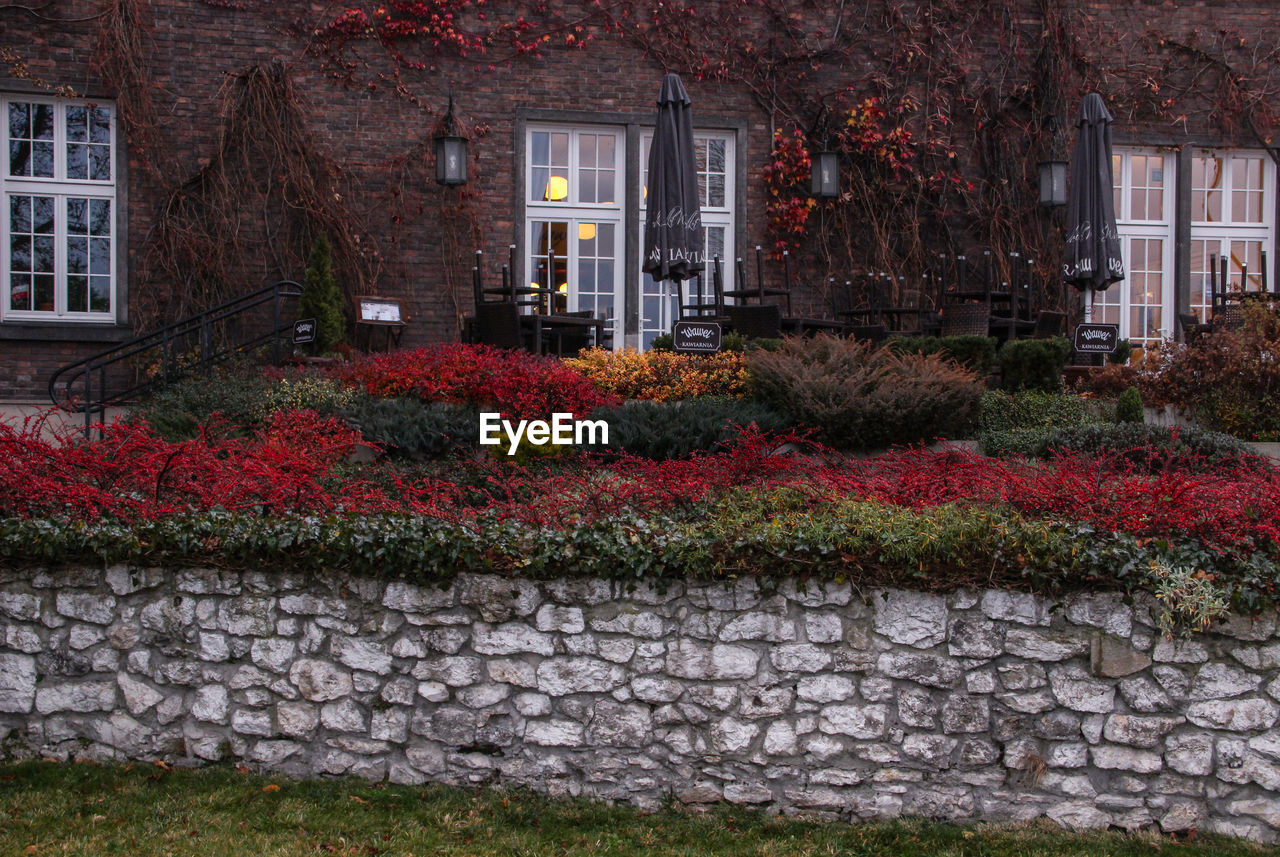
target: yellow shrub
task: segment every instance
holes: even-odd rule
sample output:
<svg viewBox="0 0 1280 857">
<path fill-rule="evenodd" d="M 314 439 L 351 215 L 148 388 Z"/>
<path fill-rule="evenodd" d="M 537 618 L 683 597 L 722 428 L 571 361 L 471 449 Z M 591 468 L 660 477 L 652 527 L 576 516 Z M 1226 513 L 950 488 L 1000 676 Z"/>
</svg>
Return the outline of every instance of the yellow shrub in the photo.
<svg viewBox="0 0 1280 857">
<path fill-rule="evenodd" d="M 589 378 L 601 391 L 615 394 L 623 398 L 662 401 L 707 396 L 745 397 L 748 391 L 748 379 L 743 354 L 736 352 L 724 352 L 706 355 L 691 355 L 665 351 L 638 352 L 634 350 L 615 352 L 602 349 L 592 349 L 565 361 L 567 365 Z"/>
</svg>

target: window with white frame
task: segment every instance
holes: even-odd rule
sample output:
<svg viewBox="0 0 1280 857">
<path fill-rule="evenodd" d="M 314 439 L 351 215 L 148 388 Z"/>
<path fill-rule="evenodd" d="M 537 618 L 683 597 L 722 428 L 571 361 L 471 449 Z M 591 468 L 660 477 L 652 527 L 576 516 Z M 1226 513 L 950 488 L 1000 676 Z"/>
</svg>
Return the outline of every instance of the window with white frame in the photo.
<svg viewBox="0 0 1280 857">
<path fill-rule="evenodd" d="M 732 290 L 734 245 L 733 232 L 734 201 L 732 176 L 734 168 L 734 137 L 727 133 L 695 133 L 694 140 L 704 238 L 704 258 L 708 261 L 703 292 L 710 293 L 713 260 L 720 259 L 726 290 Z M 673 322 L 678 319 L 678 297 L 675 284 L 658 282 L 642 271 L 640 289 L 640 347 L 646 350 L 655 337 L 671 331 Z M 642 186 L 647 189 L 647 166 L 652 134 L 646 134 L 643 139 L 643 147 L 641 160 Z M 643 198 L 640 202 L 642 223 L 645 207 Z"/>
<path fill-rule="evenodd" d="M 1119 325 L 1121 337 L 1129 339 L 1135 346 L 1159 342 L 1173 334 L 1172 323 L 1174 311 L 1173 242 L 1174 156 L 1168 152 L 1117 150 L 1113 156 L 1113 198 L 1126 278 L 1094 296 L 1092 321 Z"/>
<path fill-rule="evenodd" d="M 1250 152 L 1217 152 L 1201 150 L 1192 154 L 1191 217 L 1190 309 L 1203 321 L 1209 317 L 1211 283 L 1216 280 L 1219 290 L 1223 289 L 1225 260 L 1225 281 L 1232 290 L 1259 291 L 1263 286 L 1262 256 L 1265 248 L 1274 246 L 1274 204 L 1270 193 L 1275 184 L 1273 163 L 1265 154 Z"/>
<path fill-rule="evenodd" d="M 527 184 L 526 193 L 526 283 L 553 289 L 551 305 L 540 308 L 546 311 L 589 311 L 613 324 L 613 342 L 621 342 L 623 222 L 624 171 L 624 135 L 621 128 L 565 128 L 530 125 L 526 131 Z"/>
<path fill-rule="evenodd" d="M 116 314 L 116 218 L 115 115 L 108 103 L 9 95 L 0 100 L 8 122 L 8 158 L 3 174 L 3 298 L 0 302 L 0 320 L 111 322 Z"/>
</svg>

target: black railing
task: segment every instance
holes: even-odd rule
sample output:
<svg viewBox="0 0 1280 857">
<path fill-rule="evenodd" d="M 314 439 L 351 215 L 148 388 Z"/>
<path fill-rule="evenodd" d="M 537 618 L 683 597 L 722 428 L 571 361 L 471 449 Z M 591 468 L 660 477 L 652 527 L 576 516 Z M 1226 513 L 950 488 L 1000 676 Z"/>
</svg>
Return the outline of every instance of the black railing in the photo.
<svg viewBox="0 0 1280 857">
<path fill-rule="evenodd" d="M 194 371 L 203 371 L 236 355 L 270 344 L 273 363 L 281 363 L 281 336 L 292 330 L 293 318 L 283 313 L 283 301 L 300 296 L 301 287 L 296 281 L 282 280 L 160 329 L 134 338 L 108 349 L 59 368 L 50 379 L 48 389 L 52 403 L 65 410 L 84 413 L 86 433 L 95 415 L 104 422 L 107 407 L 165 387 L 171 382 Z M 229 322 L 244 320 L 246 313 L 270 303 L 269 330 L 261 322 L 255 334 L 228 335 Z M 110 377 L 107 371 L 131 360 L 137 362 L 152 361 L 144 377 L 125 380 Z"/>
</svg>

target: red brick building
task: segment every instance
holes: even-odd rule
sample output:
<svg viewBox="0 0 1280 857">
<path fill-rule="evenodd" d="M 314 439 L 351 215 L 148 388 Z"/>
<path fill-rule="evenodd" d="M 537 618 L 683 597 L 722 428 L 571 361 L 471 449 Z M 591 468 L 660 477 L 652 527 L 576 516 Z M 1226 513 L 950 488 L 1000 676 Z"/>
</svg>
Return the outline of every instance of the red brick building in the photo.
<svg viewBox="0 0 1280 857">
<path fill-rule="evenodd" d="M 404 345 L 456 339 L 472 304 L 471 269 L 479 249 L 490 285 L 510 257 L 521 280 L 548 279 L 549 250 L 569 307 L 607 316 L 616 346 L 641 346 L 671 323 L 669 302 L 639 270 L 646 150 L 662 72 L 679 72 L 694 102 L 708 255 L 745 258 L 754 277 L 754 246 L 791 252 L 800 311 L 820 313 L 843 281 L 867 269 L 916 278 L 938 257 L 984 248 L 1035 256 L 1049 303 L 1072 303 L 1053 282 L 1062 216 L 1037 206 L 1036 163 L 1068 154 L 1081 94 L 1102 91 L 1115 118 L 1117 208 L 1129 277 L 1106 293 L 1094 318 L 1114 321 L 1135 342 L 1176 336 L 1175 313 L 1204 311 L 1209 258 L 1227 256 L 1233 277 L 1261 286 L 1262 253 L 1276 259 L 1276 104 L 1280 103 L 1280 22 L 1268 1 L 1091 3 L 1062 0 L 806 2 L 578 0 L 541 6 L 461 0 L 333 5 L 284 0 L 54 0 L 0 9 L 1 95 L 9 133 L 0 259 L 0 397 L 37 397 L 57 365 L 276 280 L 300 278 L 313 236 L 329 233 L 344 292 L 399 297 L 408 316 Z M 469 150 L 466 186 L 436 185 L 432 138 L 440 131 L 450 97 Z M 821 148 L 840 151 L 842 198 L 809 202 L 806 154 Z"/>
</svg>

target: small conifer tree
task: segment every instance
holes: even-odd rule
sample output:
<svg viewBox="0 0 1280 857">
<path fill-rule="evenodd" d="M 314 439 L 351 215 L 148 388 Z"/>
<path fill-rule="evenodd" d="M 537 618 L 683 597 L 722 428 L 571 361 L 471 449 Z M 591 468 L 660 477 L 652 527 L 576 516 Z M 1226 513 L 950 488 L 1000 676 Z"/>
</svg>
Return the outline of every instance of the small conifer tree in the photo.
<svg viewBox="0 0 1280 857">
<path fill-rule="evenodd" d="M 315 338 L 311 345 L 312 353 L 321 354 L 331 350 L 333 346 L 344 341 L 346 333 L 346 321 L 343 309 L 343 297 L 333 277 L 330 245 L 326 233 L 320 233 L 313 242 L 299 302 L 299 317 L 304 318 L 316 318 Z"/>
<path fill-rule="evenodd" d="M 1144 412 L 1140 392 L 1136 387 L 1130 386 L 1117 399 L 1115 418 L 1115 423 L 1135 423 L 1140 424 L 1144 422 Z"/>
</svg>

